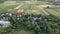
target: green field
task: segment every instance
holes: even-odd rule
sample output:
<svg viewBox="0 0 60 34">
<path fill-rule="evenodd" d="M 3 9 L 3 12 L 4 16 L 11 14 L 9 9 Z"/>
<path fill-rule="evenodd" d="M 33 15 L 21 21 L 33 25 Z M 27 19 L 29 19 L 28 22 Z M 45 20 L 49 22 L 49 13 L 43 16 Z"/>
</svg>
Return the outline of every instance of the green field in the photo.
<svg viewBox="0 0 60 34">
<path fill-rule="evenodd" d="M 28 4 L 24 2 L 21 2 L 19 4 L 12 4 L 11 6 L 10 4 L 4 4 L 4 3 L 0 4 L 0 13 L 4 13 L 4 12 L 7 12 L 9 9 L 13 9 L 11 10 L 12 13 L 16 13 L 16 12 L 19 11 L 14 9 L 16 7 L 20 5 L 22 5 L 22 8 L 19 9 L 24 9 L 24 13 L 27 15 L 27 14 L 42 14 L 42 15 L 45 14 L 41 11 L 38 6 L 42 4 L 48 4 L 48 2 L 39 2 L 37 3 L 37 2 L 31 2 L 35 4 Z M 14 30 L 12 31 L 14 34 L 20 34 L 21 33 L 21 34 L 35 34 L 33 32 L 30 31 L 25 31 L 24 33 L 23 31 L 14 31 Z M 32 10 L 35 10 L 36 11 L 35 13 Z M 23 4 L 23 5 L 22 4 Z"/>
<path fill-rule="evenodd" d="M 37 3 L 37 2 L 34 2 L 35 4 L 27 4 L 23 2 L 23 3 L 20 3 L 20 4 L 12 4 L 11 6 L 10 4 L 4 4 L 4 3 L 0 4 L 0 13 L 4 13 L 4 12 L 7 12 L 9 9 L 13 9 L 11 10 L 12 13 L 16 13 L 18 10 L 15 10 L 14 8 L 17 7 L 17 6 L 22 5 L 22 8 L 19 9 L 24 9 L 24 12 L 27 15 L 27 14 L 43 14 L 43 12 L 41 11 L 38 6 L 42 4 L 48 4 L 44 2 L 39 2 Z M 35 34 L 32 32 L 31 31 L 18 31 L 18 30 L 17 31 L 14 31 L 14 30 L 12 31 L 14 34 L 20 34 L 21 33 L 21 34 Z M 34 12 L 32 12 L 32 10 L 35 10 L 36 12 L 34 13 Z M 40 3 L 40 4 L 39 4 Z M 23 4 L 23 5 L 22 4 Z"/>
<path fill-rule="evenodd" d="M 18 2 L 18 4 L 8 4 L 8 3 L 7 4 L 2 3 L 0 4 L 0 14 L 8 11 L 8 10 L 11 9 L 11 11 L 13 14 L 16 14 L 19 9 L 23 9 L 24 11 L 23 12 L 24 14 L 29 15 L 31 14 L 43 15 L 41 16 L 41 20 L 39 21 L 40 18 L 37 19 L 38 21 L 37 22 L 35 22 L 35 24 L 32 25 L 28 18 L 25 17 L 21 17 L 20 20 L 18 21 L 20 23 L 17 25 L 18 26 L 16 30 L 13 29 L 15 26 L 14 24 L 16 24 L 16 21 L 14 17 L 15 17 L 15 15 L 12 16 L 12 24 L 14 22 L 14 24 L 13 25 L 11 25 L 11 27 L 12 29 L 11 30 L 9 30 L 10 28 L 7 29 L 7 32 L 11 34 L 11 31 L 13 34 L 35 34 L 36 33 L 37 34 L 39 32 L 39 34 L 41 33 L 41 34 L 47 34 L 47 33 L 50 33 L 51 34 L 52 33 L 52 34 L 58 34 L 59 32 L 58 32 L 60 29 L 59 30 L 57 26 L 60 26 L 58 25 L 60 23 L 60 21 L 59 22 L 57 18 L 55 18 L 55 15 L 56 17 L 60 18 L 60 8 L 45 8 L 45 11 L 48 12 L 50 15 L 47 15 L 43 13 L 43 11 L 38 7 L 39 5 L 48 5 L 48 4 L 52 4 L 48 2 L 44 2 L 44 1 L 43 2 L 42 1 L 39 1 L 39 2 L 34 2 L 34 1 L 31 1 L 31 3 L 26 3 L 26 2 Z M 44 30 L 44 27 L 48 27 L 48 29 L 47 30 L 49 30 L 49 31 L 46 31 Z M 13 9 L 16 8 L 17 6 L 22 5 L 19 9 Z M 45 22 L 44 20 L 47 19 L 47 22 Z M 29 16 L 29 18 L 32 18 Z M 29 29 L 31 28 L 32 30 Z M 52 17 L 51 15 L 53 15 Z M 41 25 L 43 23 L 43 25 Z M 3 30 L 3 32 L 5 31 Z M 52 19 L 50 20 L 50 19 Z M 22 21 L 20 22 L 20 21 Z M 40 22 L 40 21 L 42 21 Z M 54 22 L 54 21 L 56 21 Z M 34 25 L 36 25 L 34 26 Z M 41 27 L 41 26 L 43 26 Z M 18 28 L 20 28 L 18 29 Z M 35 28 L 33 29 L 33 28 Z M 45 28 L 45 29 L 47 29 Z M 26 29 L 24 30 L 24 29 Z M 56 19 L 57 19 L 57 20 Z M 22 24 L 21 24 L 22 23 Z M 40 23 L 41 23 L 41 24 Z M 22 26 L 21 26 L 22 25 Z M 14 26 L 14 27 L 13 27 Z"/>
<path fill-rule="evenodd" d="M 51 14 L 59 18 L 60 18 L 60 8 L 48 8 L 44 10 L 46 10 L 46 13 L 47 11 L 50 15 Z"/>
<path fill-rule="evenodd" d="M 12 5 L 14 4 L 10 5 L 8 3 L 6 4 L 2 3 L 1 5 L 0 3 L 0 14 L 2 10 L 2 12 L 4 12 L 10 10 L 8 9 L 12 9 L 12 11 L 14 12 L 15 10 L 15 13 L 18 11 L 13 9 L 13 8 L 17 7 L 19 5 L 23 4 L 22 8 L 19 9 L 24 9 L 25 11 L 23 12 L 27 13 L 25 12 L 30 13 L 28 12 L 33 13 L 31 12 L 33 9 L 36 10 L 38 14 L 42 12 L 41 11 L 38 6 L 42 4 L 42 5 L 47 4 L 49 4 L 49 2 L 40 2 L 42 1 L 37 2 L 31 1 L 33 2 L 30 2 L 34 4 L 28 4 L 25 2 L 21 2 L 18 4 L 16 4 Z M 37 11 L 37 10 L 38 10 L 39 11 Z"/>
<path fill-rule="evenodd" d="M 15 7 L 19 5 L 17 4 L 11 5 L 5 4 L 1 3 L 3 4 L 0 4 L 0 13 L 2 13 L 6 12 L 10 9 L 14 10 Z"/>
</svg>

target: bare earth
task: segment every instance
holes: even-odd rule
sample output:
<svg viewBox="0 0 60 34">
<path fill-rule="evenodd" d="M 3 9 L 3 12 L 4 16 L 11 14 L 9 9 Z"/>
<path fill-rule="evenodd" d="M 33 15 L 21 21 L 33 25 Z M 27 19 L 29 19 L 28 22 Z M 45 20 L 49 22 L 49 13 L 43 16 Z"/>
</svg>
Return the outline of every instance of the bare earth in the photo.
<svg viewBox="0 0 60 34">
<path fill-rule="evenodd" d="M 18 9 L 24 4 L 20 5 L 13 9 Z"/>
<path fill-rule="evenodd" d="M 23 12 L 25 10 L 21 9 L 19 9 L 17 10 L 18 14 L 19 12 Z"/>
</svg>

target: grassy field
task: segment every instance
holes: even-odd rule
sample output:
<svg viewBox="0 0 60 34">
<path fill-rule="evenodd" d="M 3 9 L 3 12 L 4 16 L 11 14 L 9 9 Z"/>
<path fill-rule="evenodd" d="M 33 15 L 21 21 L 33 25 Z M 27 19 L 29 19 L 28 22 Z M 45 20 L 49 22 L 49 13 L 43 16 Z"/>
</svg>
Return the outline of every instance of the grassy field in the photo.
<svg viewBox="0 0 60 34">
<path fill-rule="evenodd" d="M 14 5 L 2 4 L 4 3 L 0 4 L 0 13 L 3 13 L 9 10 L 9 9 L 13 9 L 10 11 L 13 13 L 18 13 L 16 12 L 20 9 L 23 9 L 25 11 L 22 13 L 29 14 L 40 14 L 44 15 L 44 14 L 41 9 L 40 10 L 38 6 L 41 5 L 51 4 L 48 2 L 31 2 L 31 4 L 30 4 L 23 2 L 24 3 L 20 2 L 20 4 L 14 4 Z M 45 9 L 48 13 L 56 16 L 60 17 L 60 8 L 55 9 L 57 8 L 48 8 L 50 9 Z M 13 29 L 14 34 L 35 34 L 31 31 L 23 31 L 25 30 L 21 31 L 20 30 L 18 31 L 14 31 Z M 23 6 L 17 10 L 15 9 L 14 8 L 18 6 L 21 5 Z M 23 4 L 24 5 L 22 5 L 22 4 Z"/>
<path fill-rule="evenodd" d="M 22 7 L 24 10 L 25 15 L 26 14 L 30 14 L 33 13 L 33 15 L 35 11 L 36 14 L 42 14 L 42 12 L 39 8 L 38 6 L 40 5 L 34 5 L 30 4 L 26 4 Z"/>
<path fill-rule="evenodd" d="M 13 30 L 14 33 L 12 34 L 34 34 L 34 32 L 32 31 L 28 31 L 20 30 L 22 31 L 18 30 L 18 31 Z"/>
<path fill-rule="evenodd" d="M 18 6 L 18 4 L 10 5 L 2 3 L 1 5 L 0 3 L 0 13 L 3 13 L 9 10 L 10 9 L 14 10 L 13 9 L 17 6 Z"/>
<path fill-rule="evenodd" d="M 47 12 L 59 18 L 60 18 L 60 9 L 59 11 L 60 8 L 49 8 L 45 9 Z"/>
<path fill-rule="evenodd" d="M 45 4 L 47 3 L 41 2 L 36 3 L 38 2 L 33 2 L 36 4 L 31 4 L 23 3 L 11 5 L 5 4 L 4 3 L 0 4 L 0 13 L 3 13 L 9 10 L 9 9 L 13 9 L 10 11 L 13 13 L 15 13 L 19 10 L 15 10 L 14 8 L 20 5 L 21 5 L 23 6 L 22 7 L 18 9 L 24 9 L 24 13 L 27 14 L 43 14 L 43 13 L 39 8 L 38 6 L 42 4 Z M 29 31 L 13 31 L 14 34 L 35 34 L 33 32 Z M 41 3 L 41 4 L 37 4 L 40 3 Z M 22 5 L 22 4 L 23 4 L 24 5 Z"/>
<path fill-rule="evenodd" d="M 38 4 L 39 2 L 38 3 L 37 2 L 35 3 L 35 2 L 31 2 L 35 4 L 28 4 L 23 2 L 23 3 L 21 2 L 19 5 L 23 4 L 21 8 L 18 9 L 23 9 L 25 14 L 44 14 L 41 9 L 40 10 L 38 6 L 42 4 L 43 5 L 45 3 L 41 2 L 41 4 Z M 13 13 L 15 11 L 15 14 L 18 10 L 13 10 Z M 48 4 L 47 2 L 45 4 Z M 37 3 L 37 4 L 36 3 Z"/>
<path fill-rule="evenodd" d="M 23 4 L 21 8 L 18 9 L 24 9 L 24 13 L 26 14 L 30 14 L 35 12 L 33 10 L 37 11 L 34 13 L 38 14 L 42 14 L 42 12 L 39 8 L 38 6 L 42 4 L 42 5 L 49 4 L 51 4 L 49 2 L 45 2 L 39 1 L 40 2 L 34 1 L 36 2 L 32 1 L 30 2 L 33 4 L 28 4 L 25 2 L 20 2 L 19 5 L 20 5 Z M 15 11 L 15 14 L 18 10 L 13 9 L 18 6 L 18 4 L 13 4 L 15 5 L 11 4 L 13 5 L 7 3 L 7 4 L 2 3 L 1 5 L 0 3 L 0 13 L 7 11 L 10 9 L 12 9 L 11 13 L 12 11 L 14 13 Z"/>
</svg>

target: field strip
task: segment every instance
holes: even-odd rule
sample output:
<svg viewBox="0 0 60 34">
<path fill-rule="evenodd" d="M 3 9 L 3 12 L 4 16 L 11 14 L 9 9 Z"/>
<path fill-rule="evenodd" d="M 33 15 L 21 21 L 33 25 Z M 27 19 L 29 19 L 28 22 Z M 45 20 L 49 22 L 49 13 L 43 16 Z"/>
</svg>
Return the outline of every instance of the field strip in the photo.
<svg viewBox="0 0 60 34">
<path fill-rule="evenodd" d="M 56 10 L 59 14 L 60 13 L 60 9 L 55 9 L 55 12 Z"/>
<path fill-rule="evenodd" d="M 20 5 L 13 9 L 18 9 L 24 4 L 22 4 Z"/>
<path fill-rule="evenodd" d="M 15 7 L 13 9 L 11 8 L 6 11 L 12 11 L 16 6 L 14 4 Z M 12 5 L 12 6 L 13 6 L 14 5 Z"/>
<path fill-rule="evenodd" d="M 52 10 L 55 12 L 57 12 L 55 13 L 59 15 L 60 14 L 57 9 L 53 10 L 54 9 L 50 9 Z"/>
<path fill-rule="evenodd" d="M 40 8 L 44 14 L 49 15 L 49 13 L 45 11 L 41 6 Z"/>
<path fill-rule="evenodd" d="M 24 4 L 20 4 L 20 5 L 14 8 L 16 10 L 17 8 L 19 12 L 20 11 L 19 8 Z M 8 11 L 14 10 L 12 9 L 8 9 Z"/>
<path fill-rule="evenodd" d="M 59 19 L 60 17 L 60 13 L 53 11 L 55 10 L 50 9 L 46 9 L 48 12 L 49 13 L 53 15 L 58 16 Z"/>
</svg>

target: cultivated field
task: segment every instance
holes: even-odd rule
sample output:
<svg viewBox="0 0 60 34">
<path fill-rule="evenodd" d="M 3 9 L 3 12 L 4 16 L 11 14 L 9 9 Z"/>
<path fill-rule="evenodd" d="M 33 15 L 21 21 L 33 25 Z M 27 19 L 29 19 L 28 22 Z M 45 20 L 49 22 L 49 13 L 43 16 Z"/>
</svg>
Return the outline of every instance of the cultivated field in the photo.
<svg viewBox="0 0 60 34">
<path fill-rule="evenodd" d="M 24 12 L 29 14 L 30 11 L 30 13 L 34 13 L 34 12 L 38 14 L 41 13 L 42 13 L 38 6 L 42 4 L 46 5 L 47 4 L 51 4 L 47 2 L 40 2 L 42 1 L 36 2 L 37 1 L 33 2 L 33 1 L 29 3 L 28 1 L 28 3 L 24 2 L 20 2 L 20 4 L 10 4 L 6 3 L 0 4 L 0 9 L 1 7 L 0 12 L 1 14 L 1 11 L 4 12 L 9 10 L 10 8 L 12 13 L 13 12 L 15 11 L 15 13 L 19 10 L 24 10 Z"/>
<path fill-rule="evenodd" d="M 0 6 L 0 14 L 10 11 L 12 14 L 13 12 L 13 16 L 9 17 L 9 20 L 11 17 L 11 21 L 9 22 L 11 22 L 11 26 L 6 29 L 7 31 L 2 31 L 6 33 L 7 32 L 9 32 L 6 34 L 59 34 L 59 29 L 60 31 L 59 27 L 60 25 L 57 24 L 60 24 L 60 8 L 54 8 L 56 7 L 50 8 L 51 7 L 47 8 L 48 7 L 44 5 L 49 5 L 53 3 L 41 1 L 22 1 L 24 2 L 18 1 L 20 2 L 15 3 L 17 4 L 13 3 L 8 3 L 10 2 L 5 3 L 1 3 Z M 21 17 L 19 15 L 19 17 L 15 15 L 18 13 L 23 13 L 25 15 Z M 42 7 L 42 5 L 43 5 L 43 6 Z M 30 15 L 30 16 L 29 17 L 29 15 Z M 32 15 L 33 15 L 33 16 L 32 17 Z M 56 17 L 57 17 L 57 18 L 56 19 Z M 59 18 L 59 19 L 58 20 L 58 18 Z M 18 19 L 19 19 L 19 20 L 18 21 Z M 0 28 L 0 30 L 1 30 L 1 29 Z M 9 29 L 10 29 L 10 30 L 9 31 Z"/>
<path fill-rule="evenodd" d="M 59 18 L 60 18 L 60 8 L 48 8 L 44 10 L 46 10 L 46 13 L 47 11 L 50 15 L 51 14 Z"/>
</svg>

